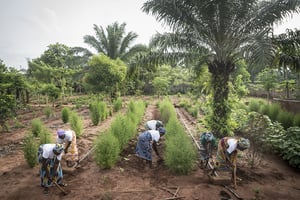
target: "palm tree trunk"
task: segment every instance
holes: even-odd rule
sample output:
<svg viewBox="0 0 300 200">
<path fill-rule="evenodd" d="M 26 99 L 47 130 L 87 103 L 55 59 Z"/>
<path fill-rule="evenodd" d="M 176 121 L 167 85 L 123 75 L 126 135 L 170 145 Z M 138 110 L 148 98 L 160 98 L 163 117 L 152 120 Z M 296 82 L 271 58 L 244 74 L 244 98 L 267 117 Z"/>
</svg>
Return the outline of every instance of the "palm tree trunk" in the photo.
<svg viewBox="0 0 300 200">
<path fill-rule="evenodd" d="M 215 61 L 214 62 L 209 64 L 209 70 L 212 74 L 212 83 L 211 83 L 213 90 L 213 97 L 212 108 L 213 114 L 211 120 L 211 129 L 214 134 L 218 137 L 221 137 L 228 136 L 229 132 L 227 122 L 229 118 L 230 114 L 230 107 L 228 103 L 229 89 L 229 78 L 234 68 L 234 64 L 230 62 L 225 64 L 226 63 L 222 63 Z"/>
</svg>

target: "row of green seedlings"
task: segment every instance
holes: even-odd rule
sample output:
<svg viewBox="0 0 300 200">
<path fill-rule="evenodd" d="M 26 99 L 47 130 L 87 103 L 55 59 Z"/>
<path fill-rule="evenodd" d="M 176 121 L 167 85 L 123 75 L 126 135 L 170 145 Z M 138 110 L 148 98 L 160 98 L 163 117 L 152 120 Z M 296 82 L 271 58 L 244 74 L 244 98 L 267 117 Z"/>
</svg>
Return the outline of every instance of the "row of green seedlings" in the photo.
<svg viewBox="0 0 300 200">
<path fill-rule="evenodd" d="M 121 151 L 125 148 L 131 138 L 132 139 L 136 134 L 136 130 L 141 120 L 145 110 L 146 104 L 141 100 L 136 101 L 130 100 L 128 107 L 127 112 L 124 114 L 119 113 L 111 124 L 110 128 L 106 131 L 97 135 L 99 135 L 96 139 L 94 143 L 95 148 L 94 155 L 94 159 L 97 165 L 102 169 L 110 169 L 115 165 L 119 158 Z"/>
<path fill-rule="evenodd" d="M 54 143 L 54 139 L 53 134 L 50 129 L 48 129 L 45 125 L 40 119 L 36 118 L 31 121 L 31 128 L 26 134 L 24 140 L 24 147 L 23 149 L 24 157 L 27 163 L 30 167 L 35 167 L 38 163 L 37 154 L 39 145 L 44 144 L 50 143 Z M 78 139 L 81 135 L 83 131 L 83 121 L 81 117 L 79 116 L 77 112 L 68 110 L 68 114 L 66 114 L 66 109 L 62 109 L 62 116 L 63 122 L 67 117 L 70 124 L 71 129 L 75 131 L 77 137 Z"/>
<path fill-rule="evenodd" d="M 162 102 L 159 103 L 160 117 L 162 121 L 166 123 L 166 130 L 167 134 L 165 136 L 166 140 L 165 141 L 165 148 L 164 157 L 166 166 L 175 174 L 180 175 L 186 175 L 190 173 L 196 166 L 197 156 L 197 150 L 195 146 L 192 142 L 181 123 L 177 118 L 176 112 L 174 107 L 169 99 L 165 98 Z"/>
<path fill-rule="evenodd" d="M 283 110 L 279 104 L 277 103 L 272 103 L 270 104 L 265 101 L 255 99 L 251 99 L 248 105 L 248 110 L 258 112 L 264 115 L 267 115 L 273 121 L 277 121 L 282 124 L 282 126 L 286 129 L 290 128 L 288 127 L 296 126 L 300 127 L 300 114 L 294 114 L 290 112 Z"/>
</svg>

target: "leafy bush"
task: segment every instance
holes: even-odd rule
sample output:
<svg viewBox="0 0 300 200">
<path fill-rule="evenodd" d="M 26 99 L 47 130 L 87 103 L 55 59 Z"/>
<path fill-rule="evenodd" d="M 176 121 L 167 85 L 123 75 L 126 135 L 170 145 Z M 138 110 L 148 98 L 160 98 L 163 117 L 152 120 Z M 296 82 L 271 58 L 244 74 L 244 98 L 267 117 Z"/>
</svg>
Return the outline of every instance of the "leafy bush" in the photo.
<svg viewBox="0 0 300 200">
<path fill-rule="evenodd" d="M 36 118 L 32 120 L 31 123 L 31 131 L 33 136 L 38 137 L 40 136 L 43 128 L 43 124 L 41 120 L 37 118 Z"/>
<path fill-rule="evenodd" d="M 13 95 L 1 94 L 0 95 L 0 125 L 2 129 L 8 131 L 9 129 L 9 128 L 6 122 L 9 119 L 15 116 L 16 112 L 16 103 L 15 98 Z"/>
<path fill-rule="evenodd" d="M 24 153 L 24 157 L 29 166 L 32 167 L 36 166 L 36 165 L 38 162 L 37 154 L 38 150 L 38 145 L 35 139 L 35 138 L 36 137 L 29 133 L 27 133 L 24 140 L 24 146 L 23 151 Z"/>
<path fill-rule="evenodd" d="M 81 135 L 83 130 L 83 122 L 82 120 L 76 112 L 72 112 L 71 115 L 70 119 L 70 123 L 71 129 L 75 131 L 76 136 L 78 139 Z"/>
<path fill-rule="evenodd" d="M 103 134 L 102 136 L 97 138 L 96 142 L 96 146 L 94 156 L 95 161 L 97 165 L 104 169 L 109 169 L 114 166 L 119 156 L 120 151 L 119 142 L 117 138 L 112 134 L 108 132 L 108 133 Z"/>
<path fill-rule="evenodd" d="M 287 160 L 291 166 L 300 168 L 300 128 L 298 127 L 292 127 L 287 130 L 287 133 L 285 137 L 283 137 L 283 144 L 281 150 L 281 154 L 284 160 Z"/>
<path fill-rule="evenodd" d="M 63 123 L 68 123 L 69 121 L 70 116 L 71 112 L 69 108 L 70 107 L 64 107 L 61 112 L 63 113 L 61 113 L 62 115 L 62 119 Z"/>
</svg>

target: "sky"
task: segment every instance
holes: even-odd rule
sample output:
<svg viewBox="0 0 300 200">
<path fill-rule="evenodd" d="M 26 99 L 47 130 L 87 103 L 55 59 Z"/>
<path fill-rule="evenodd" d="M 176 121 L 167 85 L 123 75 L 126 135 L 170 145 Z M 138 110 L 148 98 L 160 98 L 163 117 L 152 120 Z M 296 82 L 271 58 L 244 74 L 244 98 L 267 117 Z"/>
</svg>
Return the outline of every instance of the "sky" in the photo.
<svg viewBox="0 0 300 200">
<path fill-rule="evenodd" d="M 126 23 L 126 34 L 130 31 L 134 32 L 139 35 L 133 44 L 143 43 L 142 44 L 148 45 L 150 38 L 157 32 L 163 32 L 168 29 L 160 24 L 162 23 L 157 22 L 154 16 L 145 13 L 140 9 L 146 0 L 0 0 L 0 58 L 7 67 L 13 67 L 17 69 L 27 69 L 27 59 L 32 59 L 37 58 L 47 49 L 48 45 L 58 43 L 64 44 L 70 47 L 79 46 L 89 48 L 83 41 L 84 35 L 94 35 L 93 25 L 95 24 L 104 28 L 116 22 L 120 23 Z M 275 34 L 283 33 L 288 28 L 296 28 L 300 29 L 300 15 L 296 14 L 293 18 L 289 18 L 279 27 L 275 27 Z"/>
</svg>

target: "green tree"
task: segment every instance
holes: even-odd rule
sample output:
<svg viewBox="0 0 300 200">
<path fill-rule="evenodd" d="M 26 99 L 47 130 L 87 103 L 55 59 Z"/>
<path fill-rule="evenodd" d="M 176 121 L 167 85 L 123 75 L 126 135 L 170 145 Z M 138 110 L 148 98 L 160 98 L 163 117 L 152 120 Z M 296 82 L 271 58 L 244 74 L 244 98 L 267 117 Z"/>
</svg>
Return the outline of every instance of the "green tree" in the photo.
<svg viewBox="0 0 300 200">
<path fill-rule="evenodd" d="M 167 78 L 163 77 L 155 77 L 153 81 L 153 85 L 155 90 L 155 92 L 158 96 L 159 98 L 160 96 L 161 95 L 167 95 L 169 90 L 169 80 Z"/>
<path fill-rule="evenodd" d="M 287 28 L 286 33 L 284 33 L 274 37 L 274 40 L 273 40 L 277 47 L 276 56 L 276 60 L 279 67 L 283 71 L 283 75 L 285 80 L 286 98 L 290 98 L 290 93 L 289 91 L 290 89 L 288 77 L 288 73 L 292 71 L 300 73 L 300 61 L 299 63 L 300 57 L 300 30 L 295 29 L 295 31 L 288 29 Z M 300 86 L 300 82 L 298 77 L 298 83 Z"/>
<path fill-rule="evenodd" d="M 32 82 L 36 84 L 36 81 L 48 84 L 53 84 L 61 89 L 62 96 L 64 99 L 66 89 L 67 89 L 73 86 L 73 75 L 83 68 L 84 64 L 78 61 L 79 57 L 75 55 L 76 53 L 69 47 L 63 44 L 57 43 L 55 44 L 50 44 L 41 56 L 28 62 L 27 76 Z"/>
<path fill-rule="evenodd" d="M 91 35 L 84 35 L 84 42 L 97 51 L 95 53 L 102 53 L 109 57 L 109 58 L 114 59 L 120 58 L 122 61 L 126 62 L 137 53 L 147 51 L 147 47 L 144 45 L 138 44 L 131 47 L 132 42 L 139 36 L 133 32 L 125 32 L 126 23 L 118 24 L 120 23 L 116 22 L 107 26 L 105 31 L 103 27 L 101 26 L 94 25 L 95 36 Z M 73 50 L 79 52 L 83 53 L 86 57 L 90 57 L 94 54 L 89 50 L 85 48 L 79 47 L 74 47 Z"/>
<path fill-rule="evenodd" d="M 267 92 L 268 94 L 267 98 L 269 101 L 271 94 L 271 90 L 274 89 L 278 78 L 278 76 L 274 70 L 268 69 L 266 69 L 259 73 L 256 80 L 260 81 L 264 88 Z"/>
<path fill-rule="evenodd" d="M 126 65 L 119 59 L 113 60 L 111 59 L 107 56 L 103 54 L 99 54 L 101 55 L 96 55 L 92 57 L 88 64 L 88 69 L 85 78 L 86 83 L 87 83 L 92 86 L 91 87 L 94 92 L 103 92 L 112 96 L 110 97 L 115 97 L 116 94 L 119 90 L 120 85 L 121 85 L 125 78 L 126 74 Z"/>
<path fill-rule="evenodd" d="M 235 71 L 235 63 L 241 58 L 245 56 L 249 59 L 250 63 L 265 63 L 272 59 L 273 54 L 271 50 L 274 46 L 268 36 L 273 23 L 278 21 L 295 11 L 299 11 L 299 0 L 277 0 L 271 1 L 249 0 L 240 0 L 232 1 L 224 0 L 220 1 L 212 0 L 170 0 L 166 1 L 158 0 L 148 0 L 143 6 L 143 11 L 154 15 L 158 21 L 162 21 L 171 27 L 172 33 L 157 34 L 153 39 L 152 44 L 160 47 L 160 51 L 152 52 L 141 60 L 142 63 L 156 63 L 172 60 L 182 61 L 184 59 L 195 65 L 201 65 L 201 63 L 206 63 L 211 74 L 211 83 L 213 96 L 212 109 L 211 130 L 218 136 L 223 136 L 228 135 L 228 129 L 224 129 L 227 125 L 230 114 L 230 107 L 228 101 L 230 75 Z"/>
</svg>

